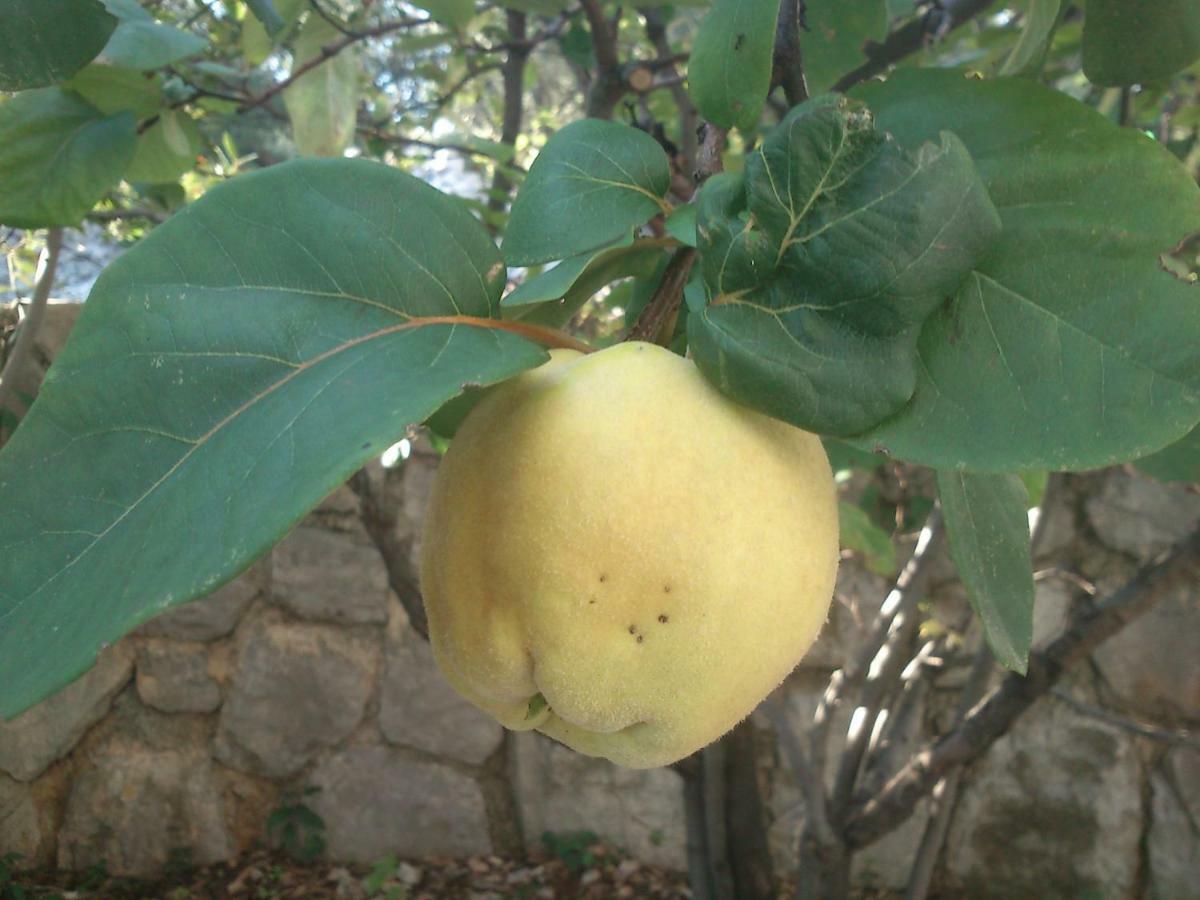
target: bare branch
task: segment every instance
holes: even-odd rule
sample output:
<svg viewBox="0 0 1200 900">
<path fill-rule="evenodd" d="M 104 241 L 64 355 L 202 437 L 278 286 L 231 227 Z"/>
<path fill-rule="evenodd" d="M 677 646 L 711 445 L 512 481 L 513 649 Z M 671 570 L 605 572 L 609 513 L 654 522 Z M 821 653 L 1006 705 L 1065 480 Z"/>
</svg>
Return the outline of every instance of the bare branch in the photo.
<svg viewBox="0 0 1200 900">
<path fill-rule="evenodd" d="M 1050 692 L 1053 697 L 1082 715 L 1088 716 L 1139 736 L 1167 744 L 1186 748 L 1200 753 L 1200 738 L 1194 736 L 1188 731 L 1166 729 L 1140 722 L 1132 718 L 1102 707 L 1086 703 L 1073 697 L 1065 689 L 1057 688 Z"/>
<path fill-rule="evenodd" d="M 844 76 L 832 87 L 834 91 L 844 92 L 861 82 L 886 71 L 889 67 L 918 52 L 934 41 L 971 20 L 992 5 L 995 0 L 943 0 L 942 4 L 923 16 L 914 18 L 890 33 L 882 43 L 869 43 L 866 52 L 868 58 L 867 62 Z"/>
<path fill-rule="evenodd" d="M 781 0 L 777 25 L 773 61 L 772 87 L 781 85 L 789 106 L 794 106 L 808 99 L 809 93 L 804 71 L 800 38 L 800 33 L 805 21 L 805 0 Z"/>
<path fill-rule="evenodd" d="M 514 147 L 522 129 L 525 68 L 532 49 L 527 42 L 527 19 L 524 13 L 512 10 L 506 12 L 509 33 L 512 39 L 512 46 L 503 65 L 504 106 L 501 141 Z M 491 194 L 488 200 L 488 208 L 498 212 L 506 207 L 513 185 L 501 165 L 495 165 Z"/>
<path fill-rule="evenodd" d="M 48 230 L 45 249 L 40 261 L 40 269 L 28 313 L 19 330 L 13 350 L 0 374 L 0 411 L 8 407 L 17 383 L 32 356 L 37 336 L 45 319 L 62 245 L 63 231 L 59 226 Z"/>
<path fill-rule="evenodd" d="M 597 71 L 588 90 L 586 112 L 589 117 L 607 119 L 611 118 L 617 103 L 626 90 L 616 42 L 616 23 L 610 23 L 599 0 L 581 0 L 581 5 L 588 20 L 591 34 L 594 54 L 597 62 Z"/>
<path fill-rule="evenodd" d="M 671 332 L 683 299 L 683 293 L 696 259 L 696 249 L 689 247 L 682 247 L 675 251 L 654 294 L 635 322 L 625 340 L 630 341 L 656 341 L 669 342 Z"/>
<path fill-rule="evenodd" d="M 1040 697 L 1049 692 L 1068 668 L 1153 606 L 1167 592 L 1194 575 L 1200 561 L 1200 530 L 1164 557 L 1146 567 L 1104 604 L 1086 610 L 1075 617 L 1066 631 L 1042 652 L 1031 655 L 1027 676 L 1010 674 L 975 707 L 956 730 L 918 752 L 878 795 L 865 802 L 848 818 L 844 836 L 851 847 L 865 847 L 904 822 L 914 807 L 946 772 L 975 760 L 1012 726 L 1013 722 Z"/>
</svg>

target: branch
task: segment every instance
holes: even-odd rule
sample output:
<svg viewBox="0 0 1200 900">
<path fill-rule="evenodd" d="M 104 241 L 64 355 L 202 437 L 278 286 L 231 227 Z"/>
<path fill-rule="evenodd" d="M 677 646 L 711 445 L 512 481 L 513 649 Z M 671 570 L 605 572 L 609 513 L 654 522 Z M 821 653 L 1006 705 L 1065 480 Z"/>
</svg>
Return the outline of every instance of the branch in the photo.
<svg viewBox="0 0 1200 900">
<path fill-rule="evenodd" d="M 871 42 L 866 47 L 867 62 L 842 77 L 833 87 L 834 91 L 845 92 L 855 85 L 879 74 L 969 21 L 992 5 L 995 0 L 943 0 L 941 6 L 920 17 L 915 18 L 889 34 L 882 44 Z"/>
<path fill-rule="evenodd" d="M 1195 752 L 1200 752 L 1200 740 L 1187 731 L 1166 729 L 1146 724 L 1108 709 L 1078 700 L 1061 688 L 1056 688 L 1050 693 L 1053 697 L 1082 715 L 1099 720 L 1136 735 L 1164 743 L 1190 749 Z"/>
<path fill-rule="evenodd" d="M 5 409 L 10 401 L 14 390 L 32 356 L 37 336 L 44 321 L 53 284 L 62 244 L 63 232 L 61 227 L 50 228 L 47 234 L 46 245 L 28 314 L 23 323 L 17 336 L 14 348 L 0 375 L 0 410 Z"/>
<path fill-rule="evenodd" d="M 781 86 L 789 106 L 794 106 L 808 99 L 809 93 L 803 67 L 800 33 L 805 21 L 805 0 L 781 0 L 776 33 L 773 60 L 772 87 Z"/>
<path fill-rule="evenodd" d="M 669 343 L 675 321 L 682 302 L 684 289 L 688 281 L 697 256 L 696 249 L 689 247 L 681 247 L 675 251 L 654 294 L 635 322 L 625 340 Z"/>
<path fill-rule="evenodd" d="M 506 14 L 509 33 L 514 42 L 503 65 L 504 105 L 501 141 L 514 148 L 522 128 L 525 68 L 532 49 L 527 40 L 527 18 L 524 12 L 508 10 Z M 504 209 L 508 202 L 513 186 L 501 164 L 494 167 L 492 189 L 488 201 L 489 209 L 498 212 Z"/>
<path fill-rule="evenodd" d="M 348 483 L 360 501 L 359 515 L 365 529 L 375 545 L 385 565 L 390 586 L 399 599 L 414 630 L 428 641 L 429 635 L 428 622 L 415 571 L 411 561 L 412 537 L 400 538 L 397 534 L 399 504 L 388 503 L 386 497 L 380 497 L 373 483 L 368 469 L 364 468 L 354 474 Z"/>
<path fill-rule="evenodd" d="M 340 38 L 323 46 L 318 55 L 295 68 L 287 78 L 260 94 L 249 99 L 239 107 L 238 112 L 244 113 L 263 105 L 280 93 L 305 74 L 319 66 L 353 44 L 372 37 L 378 37 L 395 31 L 431 23 L 432 18 L 410 17 L 372 27 L 364 30 L 345 34 Z"/>
<path fill-rule="evenodd" d="M 589 22 L 594 54 L 596 58 L 598 71 L 587 92 L 586 113 L 588 117 L 611 119 L 617 103 L 624 93 L 624 80 L 617 49 L 616 36 L 616 23 L 609 23 L 599 0 L 581 0 L 581 5 Z"/>
<path fill-rule="evenodd" d="M 1086 610 L 1043 652 L 1031 654 L 1027 676 L 1010 674 L 973 710 L 954 731 L 917 753 L 877 796 L 862 804 L 848 819 L 844 834 L 853 849 L 871 844 L 906 820 L 915 806 L 947 771 L 978 759 L 1036 700 L 1050 691 L 1068 668 L 1153 606 L 1167 592 L 1196 574 L 1192 571 L 1200 565 L 1200 529 L 1168 555 L 1142 570 L 1104 604 Z"/>
<path fill-rule="evenodd" d="M 696 133 L 697 113 L 683 82 L 670 83 L 671 93 L 679 112 L 680 166 L 690 177 L 695 170 L 698 145 Z M 661 69 L 672 81 L 679 73 L 675 63 L 686 61 L 687 55 L 672 53 L 661 9 L 648 7 L 640 9 L 645 25 L 646 35 L 660 57 L 651 66 L 661 63 Z"/>
</svg>

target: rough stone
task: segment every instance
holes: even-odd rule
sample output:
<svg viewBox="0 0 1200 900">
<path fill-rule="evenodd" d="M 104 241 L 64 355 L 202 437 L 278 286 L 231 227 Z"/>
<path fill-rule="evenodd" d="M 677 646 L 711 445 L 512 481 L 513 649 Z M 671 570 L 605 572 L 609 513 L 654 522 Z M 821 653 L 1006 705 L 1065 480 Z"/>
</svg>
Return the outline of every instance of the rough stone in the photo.
<svg viewBox="0 0 1200 900">
<path fill-rule="evenodd" d="M 139 633 L 147 636 L 189 641 L 212 641 L 232 633 L 251 602 L 265 591 L 270 581 L 271 558 L 267 555 L 243 574 L 208 596 L 177 607 L 159 616 L 142 626 Z"/>
<path fill-rule="evenodd" d="M 134 652 L 127 642 L 122 642 L 103 652 L 94 667 L 66 688 L 7 723 L 0 720 L 0 769 L 20 781 L 31 781 L 42 773 L 55 761 L 69 752 L 90 727 L 105 715 L 113 698 L 127 682 L 132 674 Z"/>
<path fill-rule="evenodd" d="M 1197 608 L 1197 589 L 1193 586 L 1185 586 L 1164 596 L 1152 608 L 1095 650 L 1092 657 L 1105 681 L 1121 699 L 1141 716 L 1156 716 L 1167 719 L 1200 721 L 1200 667 L 1197 663 L 1197 650 L 1200 646 L 1200 613 Z"/>
<path fill-rule="evenodd" d="M 1105 480 L 1099 493 L 1087 501 L 1086 507 L 1089 519 L 1099 538 L 1108 546 L 1134 555 L 1142 559 L 1149 559 L 1185 538 L 1200 524 L 1200 495 L 1192 493 L 1183 485 L 1165 484 L 1143 476 L 1114 473 Z"/>
<path fill-rule="evenodd" d="M 149 706 L 167 713 L 207 713 L 217 709 L 221 702 L 220 685 L 210 676 L 208 667 L 209 655 L 206 645 L 198 643 L 187 643 L 145 638 L 138 646 L 136 684 L 139 698 Z"/>
<path fill-rule="evenodd" d="M 308 525 L 300 525 L 275 549 L 273 601 L 296 616 L 310 620 L 345 624 L 385 624 L 388 620 L 388 601 L 391 594 L 385 567 L 375 547 L 354 536 Z"/>
<path fill-rule="evenodd" d="M 399 603 L 394 601 L 385 648 L 385 669 L 379 718 L 382 731 L 388 741 L 475 764 L 481 763 L 495 751 L 503 737 L 503 727 L 458 695 L 437 669 L 429 644 L 412 630 Z"/>
<path fill-rule="evenodd" d="M 391 852 L 416 857 L 439 854 L 460 857 L 491 852 L 486 811 L 480 790 L 471 778 L 439 764 L 413 760 L 401 750 L 379 746 L 351 748 L 335 754 L 317 767 L 307 783 L 318 791 L 305 802 L 324 822 L 328 857 L 342 861 L 371 863 Z"/>
<path fill-rule="evenodd" d="M 0 860 L 11 854 L 19 856 L 18 865 L 23 867 L 37 860 L 42 850 L 45 838 L 42 831 L 42 824 L 34 798 L 31 786 L 0 775 Z"/>
<path fill-rule="evenodd" d="M 1135 745 L 1126 733 L 1078 714 L 1064 704 L 1046 698 L 1022 716 L 1009 734 L 999 740 L 969 772 L 951 822 L 945 856 L 947 872 L 972 897 L 1122 897 L 1136 895 L 1139 848 L 1143 824 L 1140 766 Z"/>
<path fill-rule="evenodd" d="M 1154 900 L 1172 900 L 1196 895 L 1200 881 L 1200 753 L 1184 748 L 1174 750 L 1165 758 L 1161 767 L 1151 778 L 1151 821 L 1147 836 L 1149 896 Z"/>
<path fill-rule="evenodd" d="M 58 866 L 76 870 L 103 863 L 113 875 L 152 876 L 171 863 L 211 864 L 229 859 L 234 847 L 225 825 L 221 791 L 204 748 L 193 749 L 160 751 L 146 749 L 102 756 L 74 780 L 59 841 Z"/>
<path fill-rule="evenodd" d="M 1048 643 L 1060 635 L 1066 626 L 1073 601 L 1073 592 L 1069 583 L 1058 577 L 1052 576 L 1036 583 L 1035 601 L 1033 613 L 1033 627 L 1032 646 L 1036 649 L 1044 648 Z"/>
<path fill-rule="evenodd" d="M 336 746 L 350 734 L 362 720 L 377 665 L 378 647 L 372 639 L 334 627 L 281 622 L 274 614 L 251 623 L 240 637 L 232 688 L 221 711 L 216 746 L 217 758 L 231 767 L 267 777 L 287 777 L 300 771 L 321 748 Z"/>
<path fill-rule="evenodd" d="M 620 768 L 605 760 L 583 756 L 531 731 L 513 734 L 512 753 L 512 777 L 524 833 L 531 844 L 543 834 L 590 830 L 647 863 L 678 869 L 686 868 L 684 795 L 681 777 L 668 768 L 637 770 Z"/>
</svg>

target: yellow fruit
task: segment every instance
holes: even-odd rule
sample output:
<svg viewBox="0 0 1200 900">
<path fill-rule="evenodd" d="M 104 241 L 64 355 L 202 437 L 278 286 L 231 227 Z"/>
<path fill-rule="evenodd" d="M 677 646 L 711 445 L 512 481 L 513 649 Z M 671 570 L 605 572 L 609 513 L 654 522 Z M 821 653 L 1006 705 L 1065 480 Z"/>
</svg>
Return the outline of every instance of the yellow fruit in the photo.
<svg viewBox="0 0 1200 900">
<path fill-rule="evenodd" d="M 469 700 L 511 729 L 537 729 L 579 751 L 639 769 L 672 763 L 716 739 L 747 715 L 797 665 L 827 618 L 837 566 L 838 535 L 835 490 L 827 458 L 817 437 L 732 403 L 706 381 L 692 363 L 650 343 L 624 343 L 591 355 L 555 350 L 550 362 L 495 389 L 467 416 L 440 467 L 423 538 L 421 578 L 435 656 L 448 681 Z"/>
</svg>

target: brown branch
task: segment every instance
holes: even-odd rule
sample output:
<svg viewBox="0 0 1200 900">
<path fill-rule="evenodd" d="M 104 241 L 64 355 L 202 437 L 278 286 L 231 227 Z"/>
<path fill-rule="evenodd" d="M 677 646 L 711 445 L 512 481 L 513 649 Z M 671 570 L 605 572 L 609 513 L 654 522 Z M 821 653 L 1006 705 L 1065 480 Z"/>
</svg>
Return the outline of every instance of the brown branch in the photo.
<svg viewBox="0 0 1200 900">
<path fill-rule="evenodd" d="M 804 71 L 800 35 L 805 19 L 806 8 L 804 0 L 781 0 L 777 24 L 773 61 L 772 87 L 781 86 L 789 106 L 795 106 L 808 99 L 809 93 Z"/>
<path fill-rule="evenodd" d="M 690 178 L 696 169 L 698 145 L 697 134 L 698 115 L 687 90 L 681 80 L 669 85 L 673 99 L 679 112 L 679 155 L 676 161 L 678 168 Z M 687 59 L 687 54 L 672 54 L 665 23 L 660 9 L 649 7 L 640 10 L 643 17 L 647 37 L 660 57 L 653 65 L 662 62 L 661 71 L 671 78 L 679 75 L 676 64 Z"/>
<path fill-rule="evenodd" d="M 250 98 L 238 108 L 238 113 L 244 113 L 263 105 L 280 93 L 305 74 L 331 59 L 351 45 L 366 39 L 380 36 L 403 29 L 431 23 L 433 19 L 426 17 L 411 17 L 381 24 L 361 31 L 345 34 L 340 38 L 323 46 L 317 56 L 294 68 L 288 77 L 255 97 Z"/>
<path fill-rule="evenodd" d="M 1166 729 L 1144 723 L 1106 708 L 1086 703 L 1075 698 L 1061 688 L 1057 688 L 1050 692 L 1053 697 L 1082 715 L 1102 721 L 1117 728 L 1147 739 L 1200 752 L 1200 738 L 1193 736 L 1189 731 Z"/>
<path fill-rule="evenodd" d="M 8 407 L 16 385 L 33 355 L 36 339 L 45 318 L 62 245 L 63 231 L 59 226 L 48 230 L 41 269 L 33 294 L 28 313 L 18 332 L 14 348 L 0 374 L 0 411 Z"/>
<path fill-rule="evenodd" d="M 381 556 L 388 574 L 389 585 L 400 601 L 414 630 L 428 641 L 429 634 L 428 621 L 420 591 L 418 578 L 411 561 L 412 536 L 400 538 L 397 528 L 399 504 L 390 502 L 374 484 L 367 468 L 362 468 L 347 482 L 359 499 L 359 513 L 361 522 Z"/>
<path fill-rule="evenodd" d="M 509 33 L 513 44 L 503 65 L 504 105 L 501 141 L 514 149 L 522 128 L 525 69 L 532 49 L 527 42 L 527 18 L 524 12 L 508 10 L 506 14 Z M 488 209 L 499 212 L 507 206 L 514 185 L 501 165 L 495 165 L 492 187 L 488 202 Z"/>
<path fill-rule="evenodd" d="M 593 118 L 610 119 L 613 115 L 616 105 L 625 92 L 625 83 L 618 53 L 616 38 L 617 22 L 610 22 L 606 16 L 599 0 L 581 0 L 581 5 L 588 20 L 597 67 L 597 71 L 588 90 L 586 101 L 586 115 Z"/>
<path fill-rule="evenodd" d="M 1102 605 L 1088 609 L 1077 616 L 1064 633 L 1042 652 L 1031 655 L 1027 675 L 1010 674 L 980 702 L 954 731 L 918 752 L 904 768 L 892 778 L 880 794 L 864 802 L 848 819 L 844 835 L 851 848 L 867 846 L 900 825 L 943 775 L 980 757 L 1035 701 L 1050 691 L 1065 671 L 1154 605 L 1167 592 L 1187 579 L 1196 577 L 1195 569 L 1200 565 L 1200 530 L 1164 557 L 1146 567 Z"/>
<path fill-rule="evenodd" d="M 944 0 L 940 8 L 920 17 L 914 18 L 890 33 L 882 43 L 869 42 L 866 49 L 867 62 L 845 75 L 834 84 L 832 90 L 844 92 L 859 83 L 884 72 L 891 66 L 914 54 L 980 14 L 993 4 L 995 0 Z"/>
<path fill-rule="evenodd" d="M 681 247 L 675 251 L 654 294 L 635 322 L 625 340 L 669 343 L 671 335 L 666 325 L 674 323 L 682 302 L 684 290 L 697 257 L 696 249 L 689 247 Z"/>
</svg>

